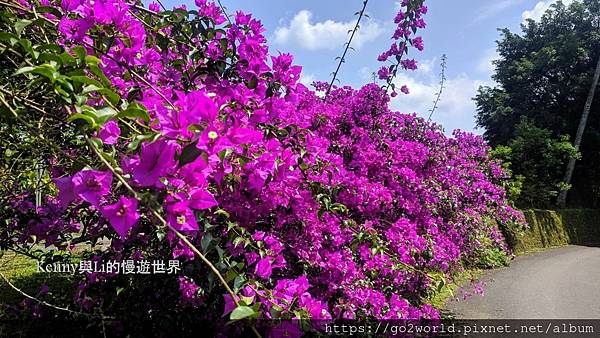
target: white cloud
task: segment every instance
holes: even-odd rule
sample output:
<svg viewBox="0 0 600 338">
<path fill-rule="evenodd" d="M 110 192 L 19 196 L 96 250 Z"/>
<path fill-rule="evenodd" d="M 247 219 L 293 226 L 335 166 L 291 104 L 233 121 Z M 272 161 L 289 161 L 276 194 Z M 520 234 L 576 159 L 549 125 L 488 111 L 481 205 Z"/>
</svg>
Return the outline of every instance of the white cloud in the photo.
<svg viewBox="0 0 600 338">
<path fill-rule="evenodd" d="M 437 108 L 433 114 L 432 120 L 442 125 L 448 135 L 455 129 L 460 129 L 473 132 L 475 131 L 474 117 L 476 109 L 475 102 L 471 99 L 476 96 L 477 90 L 481 85 L 490 85 L 491 81 L 485 81 L 471 78 L 466 73 L 462 73 L 446 80 L 440 101 Z M 404 113 L 411 113 L 415 112 L 420 116 L 426 118 L 430 115 L 429 110 L 432 109 L 435 95 L 439 90 L 439 80 L 435 74 L 430 71 L 429 74 L 410 74 L 404 73 L 400 74 L 395 82 L 397 86 L 407 85 L 411 93 L 407 95 L 399 93 L 397 97 L 392 100 L 391 108 Z"/>
<path fill-rule="evenodd" d="M 348 31 L 354 28 L 356 21 L 342 22 L 338 22 L 331 20 L 315 23 L 311 22 L 312 14 L 309 10 L 302 10 L 295 15 L 288 25 L 278 27 L 275 31 L 275 42 L 282 45 L 296 44 L 303 48 L 311 50 L 326 49 L 331 50 L 342 47 L 348 38 Z M 365 18 L 355 36 L 352 43 L 352 47 L 359 48 L 366 43 L 376 39 L 384 30 L 377 22 Z"/>
<path fill-rule="evenodd" d="M 522 16 L 523 21 L 528 20 L 526 19 L 531 19 L 535 21 L 540 20 L 544 13 L 549 9 L 552 4 L 557 2 L 559 0 L 547 0 L 543 1 L 540 1 L 535 5 L 533 9 L 524 11 L 521 16 Z M 566 6 L 570 5 L 575 0 L 562 0 L 563 4 Z"/>
<path fill-rule="evenodd" d="M 501 0 L 485 6 L 480 9 L 479 14 L 474 20 L 475 22 L 479 22 L 498 14 L 499 13 L 523 1 L 524 0 Z"/>
<path fill-rule="evenodd" d="M 299 81 L 301 83 L 308 87 L 312 84 L 312 82 L 316 80 L 316 76 L 315 78 L 314 74 L 309 74 L 301 73 Z"/>
<path fill-rule="evenodd" d="M 419 61 L 418 66 L 418 73 L 428 74 L 432 74 L 434 68 L 439 59 L 435 58 L 431 58 L 433 59 Z"/>
<path fill-rule="evenodd" d="M 363 66 L 358 71 L 358 75 L 361 80 L 366 83 L 373 81 L 374 77 L 374 74 L 373 69 L 369 68 L 371 67 Z"/>
<path fill-rule="evenodd" d="M 479 61 L 477 65 L 477 70 L 482 73 L 489 74 L 491 75 L 494 72 L 495 68 L 493 61 L 499 59 L 500 56 L 495 48 L 491 48 L 487 50 L 483 56 Z"/>
</svg>

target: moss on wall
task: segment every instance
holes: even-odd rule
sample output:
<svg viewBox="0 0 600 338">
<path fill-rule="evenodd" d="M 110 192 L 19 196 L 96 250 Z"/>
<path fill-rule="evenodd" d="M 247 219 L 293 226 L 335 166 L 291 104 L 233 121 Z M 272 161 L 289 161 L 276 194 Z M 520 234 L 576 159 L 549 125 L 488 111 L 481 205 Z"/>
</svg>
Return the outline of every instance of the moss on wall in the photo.
<svg viewBox="0 0 600 338">
<path fill-rule="evenodd" d="M 545 248 L 560 246 L 571 244 L 584 245 L 600 245 L 600 209 L 573 209 L 551 210 L 535 210 L 524 210 L 523 212 L 530 227 L 518 234 L 512 235 L 507 238 L 509 244 L 517 254 L 521 254 Z"/>
</svg>

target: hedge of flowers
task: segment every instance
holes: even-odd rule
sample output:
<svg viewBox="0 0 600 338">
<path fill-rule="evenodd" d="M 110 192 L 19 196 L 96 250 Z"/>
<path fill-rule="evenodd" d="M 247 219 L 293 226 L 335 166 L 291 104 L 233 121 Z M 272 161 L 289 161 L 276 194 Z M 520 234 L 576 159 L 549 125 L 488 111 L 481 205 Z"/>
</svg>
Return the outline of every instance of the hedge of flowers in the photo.
<svg viewBox="0 0 600 338">
<path fill-rule="evenodd" d="M 501 182 L 507 178 L 500 165 L 488 157 L 488 147 L 479 136 L 457 131 L 447 138 L 439 126 L 415 116 L 389 110 L 390 93 L 395 96 L 394 76 L 398 71 L 416 69 L 417 61 L 406 58 L 410 50 L 423 50 L 423 41 L 415 32 L 426 25 L 422 17 L 427 11 L 422 0 L 403 1 L 391 47 L 377 59 L 393 64 L 384 66 L 377 72 L 386 85 L 368 84 L 359 89 L 335 86 L 330 92 L 326 82 L 315 82 L 311 89 L 299 82 L 301 71 L 290 54 L 270 55 L 260 20 L 240 11 L 228 18 L 218 4 L 203 0 L 196 0 L 194 10 L 181 7 L 169 11 L 152 2 L 147 10 L 140 2 L 121 0 L 20 0 L 11 8 L 18 19 L 27 19 L 32 32 L 44 31 L 57 36 L 56 48 L 22 47 L 14 32 L 6 32 L 1 39 L 27 55 L 32 62 L 16 71 L 22 79 L 46 82 L 48 91 L 58 99 L 54 113 L 72 130 L 72 145 L 63 148 L 60 156 L 46 159 L 57 194 L 46 195 L 41 206 L 35 207 L 30 194 L 20 194 L 11 200 L 13 214 L 0 238 L 2 245 L 52 245 L 65 251 L 77 251 L 76 238 L 106 238 L 109 244 L 83 253 L 94 261 L 176 259 L 184 263 L 180 276 L 152 276 L 152 280 L 112 273 L 86 273 L 73 298 L 82 311 L 106 309 L 114 290 L 144 290 L 143 282 L 161 288 L 150 295 L 132 291 L 116 292 L 109 302 L 119 304 L 119 294 L 138 297 L 145 317 L 156 318 L 165 310 L 160 302 L 173 302 L 169 287 L 177 292 L 177 308 L 191 310 L 217 327 L 233 319 L 240 325 L 227 325 L 228 330 L 238 330 L 260 319 L 406 319 L 439 318 L 439 311 L 425 302 L 457 271 L 486 261 L 493 254 L 509 255 L 501 231 L 522 223 L 522 216 L 508 204 Z M 126 309 L 105 324 L 126 329 Z M 274 329 L 300 335 L 306 325 Z"/>
</svg>

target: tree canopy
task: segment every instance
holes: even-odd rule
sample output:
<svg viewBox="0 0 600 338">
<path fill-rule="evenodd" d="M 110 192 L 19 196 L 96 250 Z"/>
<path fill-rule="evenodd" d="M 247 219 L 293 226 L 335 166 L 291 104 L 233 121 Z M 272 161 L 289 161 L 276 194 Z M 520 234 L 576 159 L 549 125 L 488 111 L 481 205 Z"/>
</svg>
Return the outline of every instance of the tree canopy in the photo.
<svg viewBox="0 0 600 338">
<path fill-rule="evenodd" d="M 507 29 L 501 29 L 501 38 L 497 41 L 499 58 L 495 63 L 495 73 L 492 78 L 498 83 L 495 87 L 481 86 L 475 99 L 477 107 L 476 124 L 485 129 L 484 137 L 492 146 L 509 145 L 523 129 L 518 127 L 525 117 L 530 128 L 548 129 L 547 143 L 563 142 L 565 135 L 573 140 L 590 87 L 596 63 L 600 55 L 599 0 L 583 0 L 566 6 L 560 1 L 552 5 L 539 21 L 529 19 L 521 27 L 522 33 L 514 33 Z M 598 175 L 596 168 L 600 158 L 600 100 L 596 99 L 592 104 L 588 124 L 581 147 L 582 161 L 577 167 L 571 195 L 571 204 L 597 203 Z M 567 159 L 561 156 L 547 161 L 548 154 L 539 152 L 525 154 L 531 162 L 536 162 L 536 168 L 523 168 L 523 166 L 512 168 L 516 175 L 525 175 L 525 186 L 532 185 L 555 187 L 561 180 Z M 546 189 L 537 191 L 542 204 L 547 204 Z M 528 177 L 525 173 L 532 170 L 537 173 Z M 525 203 L 521 199 L 520 203 L 529 206 L 537 203 Z M 546 178 L 542 181 L 537 180 L 541 176 Z"/>
</svg>

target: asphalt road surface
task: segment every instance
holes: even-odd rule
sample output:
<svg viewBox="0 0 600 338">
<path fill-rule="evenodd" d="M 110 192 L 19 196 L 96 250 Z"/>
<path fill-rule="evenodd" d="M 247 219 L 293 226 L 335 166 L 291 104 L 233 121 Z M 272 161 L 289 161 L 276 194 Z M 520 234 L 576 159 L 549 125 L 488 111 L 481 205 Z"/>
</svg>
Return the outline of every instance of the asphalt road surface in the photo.
<svg viewBox="0 0 600 338">
<path fill-rule="evenodd" d="M 458 301 L 452 299 L 447 308 L 462 319 L 600 319 L 600 247 L 568 246 L 516 258 L 510 267 L 494 270 L 486 274 L 480 280 L 484 282 L 485 296 L 473 295 L 465 301 L 457 292 Z"/>
</svg>

